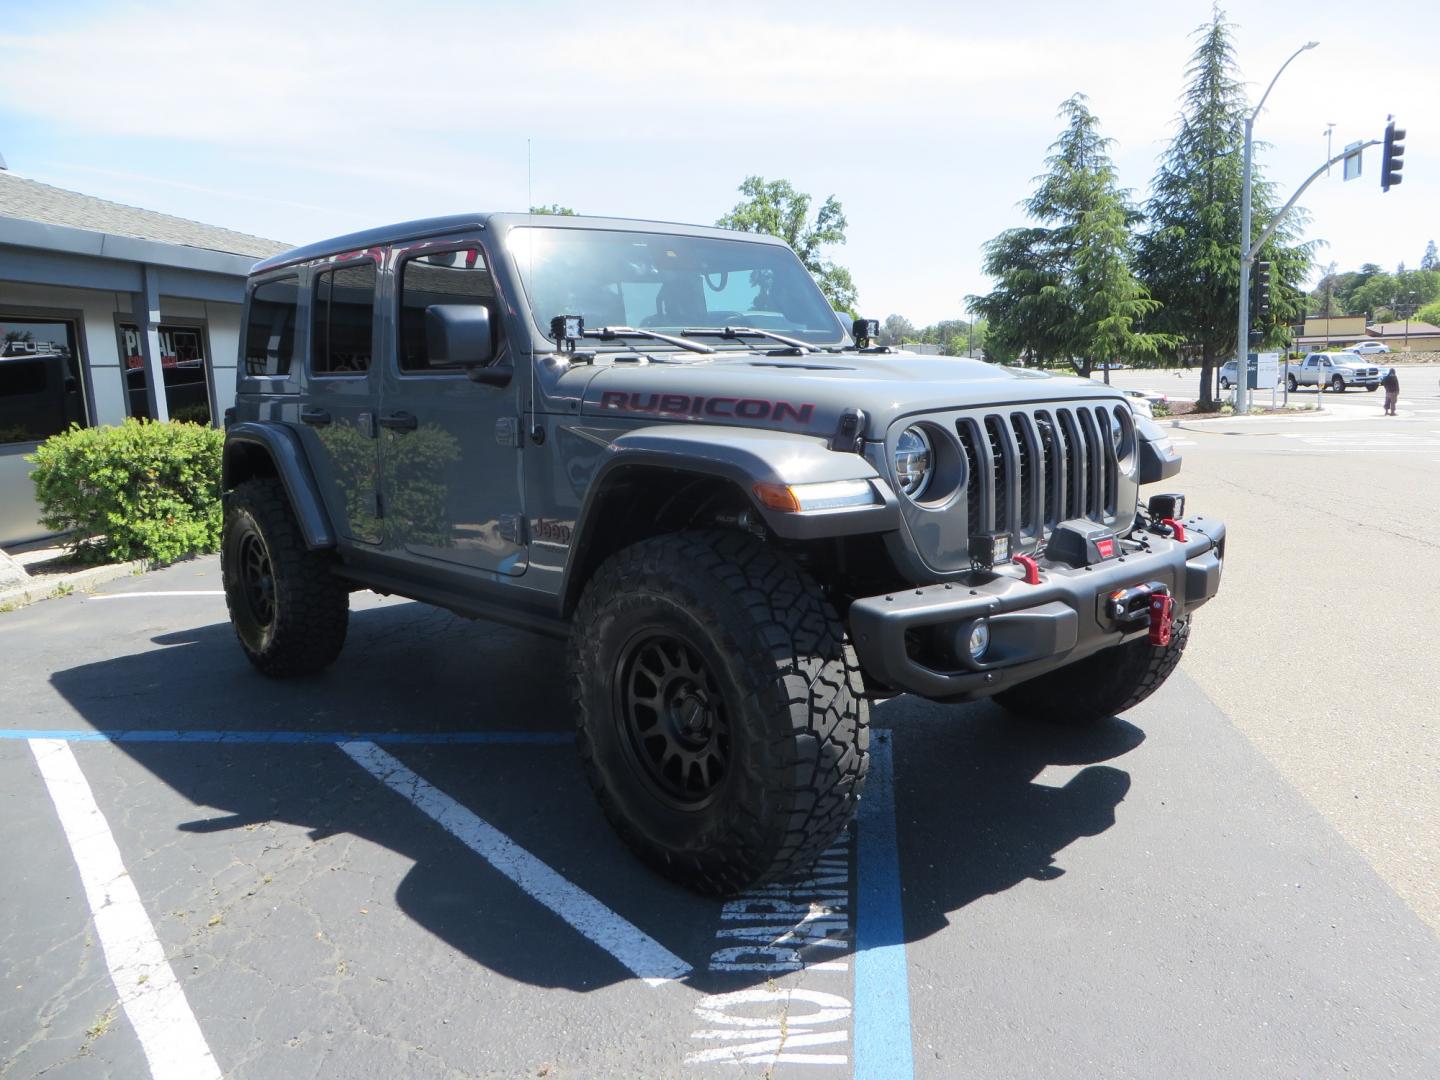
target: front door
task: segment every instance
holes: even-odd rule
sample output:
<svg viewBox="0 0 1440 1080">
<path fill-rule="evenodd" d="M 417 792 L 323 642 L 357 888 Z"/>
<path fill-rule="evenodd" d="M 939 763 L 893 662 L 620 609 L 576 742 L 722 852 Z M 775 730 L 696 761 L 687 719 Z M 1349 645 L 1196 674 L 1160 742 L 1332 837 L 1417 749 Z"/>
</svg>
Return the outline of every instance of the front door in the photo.
<svg viewBox="0 0 1440 1080">
<path fill-rule="evenodd" d="M 479 241 L 431 241 L 398 246 L 392 251 L 393 300 L 387 305 L 393 316 L 387 328 L 388 353 L 379 412 L 384 545 L 387 554 L 413 563 L 476 568 L 512 576 L 524 573 L 527 563 L 521 496 L 519 417 L 520 374 L 504 387 L 475 383 L 463 369 L 431 360 L 427 341 L 426 309 L 432 305 L 481 304 L 490 308 L 495 364 L 512 364 L 513 353 L 505 338 L 496 286 Z"/>
<path fill-rule="evenodd" d="M 356 262 L 353 257 L 314 267 L 311 277 L 306 382 L 299 428 L 331 518 L 342 535 L 361 543 L 380 544 L 382 524 L 377 503 L 379 447 L 375 417 L 380 365 L 372 363 L 378 331 L 375 326 L 377 270 L 383 251 L 377 248 Z"/>
</svg>

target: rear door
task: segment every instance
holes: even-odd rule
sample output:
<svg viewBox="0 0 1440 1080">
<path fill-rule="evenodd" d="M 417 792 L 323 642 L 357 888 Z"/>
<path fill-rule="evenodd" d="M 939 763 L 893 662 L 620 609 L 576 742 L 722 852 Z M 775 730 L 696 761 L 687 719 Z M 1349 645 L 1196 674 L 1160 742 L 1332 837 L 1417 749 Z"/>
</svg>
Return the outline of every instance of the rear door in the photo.
<svg viewBox="0 0 1440 1080">
<path fill-rule="evenodd" d="M 523 517 L 519 405 L 524 376 L 504 332 L 501 301 L 484 247 L 474 238 L 419 241 L 391 248 L 392 298 L 387 302 L 386 353 L 379 411 L 381 476 L 385 553 L 420 568 L 473 568 L 516 577 L 528 568 Z M 446 304 L 480 304 L 489 307 L 496 365 L 514 364 L 515 376 L 505 387 L 476 383 L 463 370 L 431 360 L 426 335 L 426 308 Z"/>
<path fill-rule="evenodd" d="M 379 447 L 375 417 L 380 378 L 380 366 L 372 361 L 377 354 L 377 288 L 383 249 L 349 254 L 312 266 L 309 281 L 308 342 L 304 388 L 298 426 L 330 516 L 340 534 L 360 543 L 378 545 L 383 537 L 377 504 Z"/>
</svg>

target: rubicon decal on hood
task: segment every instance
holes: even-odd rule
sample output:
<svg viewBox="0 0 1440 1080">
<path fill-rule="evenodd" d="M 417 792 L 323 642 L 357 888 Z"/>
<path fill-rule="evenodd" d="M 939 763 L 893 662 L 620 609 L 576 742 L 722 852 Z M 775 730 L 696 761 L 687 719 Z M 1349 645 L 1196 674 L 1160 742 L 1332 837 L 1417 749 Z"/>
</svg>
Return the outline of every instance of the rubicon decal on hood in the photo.
<svg viewBox="0 0 1440 1080">
<path fill-rule="evenodd" d="M 787 401 L 719 396 L 705 397 L 682 394 L 633 393 L 618 391 L 606 391 L 601 394 L 600 407 L 619 411 L 677 417 L 735 418 L 749 420 L 771 420 L 778 423 L 789 421 L 805 424 L 811 420 L 816 406 L 810 403 L 795 404 Z"/>
</svg>

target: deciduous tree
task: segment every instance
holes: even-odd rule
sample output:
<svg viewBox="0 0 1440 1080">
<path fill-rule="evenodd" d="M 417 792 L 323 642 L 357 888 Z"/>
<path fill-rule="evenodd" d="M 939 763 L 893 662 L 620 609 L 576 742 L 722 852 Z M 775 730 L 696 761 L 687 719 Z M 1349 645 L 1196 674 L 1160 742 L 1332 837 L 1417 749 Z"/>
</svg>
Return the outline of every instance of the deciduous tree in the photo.
<svg viewBox="0 0 1440 1080">
<path fill-rule="evenodd" d="M 849 271 L 826 257 L 823 251 L 827 246 L 844 244 L 847 221 L 840 203 L 831 195 L 822 203 L 814 217 L 810 217 L 811 196 L 796 190 L 787 179 L 767 182 L 762 176 L 748 176 L 737 189 L 745 197 L 715 223 L 718 227 L 773 235 L 782 238 L 792 247 L 815 279 L 833 309 L 855 315 L 857 292 Z"/>
</svg>

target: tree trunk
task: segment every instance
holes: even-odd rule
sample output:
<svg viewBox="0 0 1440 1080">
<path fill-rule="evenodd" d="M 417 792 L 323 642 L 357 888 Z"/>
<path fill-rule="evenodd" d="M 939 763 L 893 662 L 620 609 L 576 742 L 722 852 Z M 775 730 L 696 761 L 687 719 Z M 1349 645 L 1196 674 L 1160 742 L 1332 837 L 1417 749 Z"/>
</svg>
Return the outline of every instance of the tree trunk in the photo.
<svg viewBox="0 0 1440 1080">
<path fill-rule="evenodd" d="M 1211 411 L 1217 406 L 1213 394 L 1213 386 L 1212 373 L 1215 358 L 1213 342 L 1208 338 L 1203 341 L 1202 352 L 1202 366 L 1200 392 L 1197 407 L 1198 411 Z"/>
</svg>

